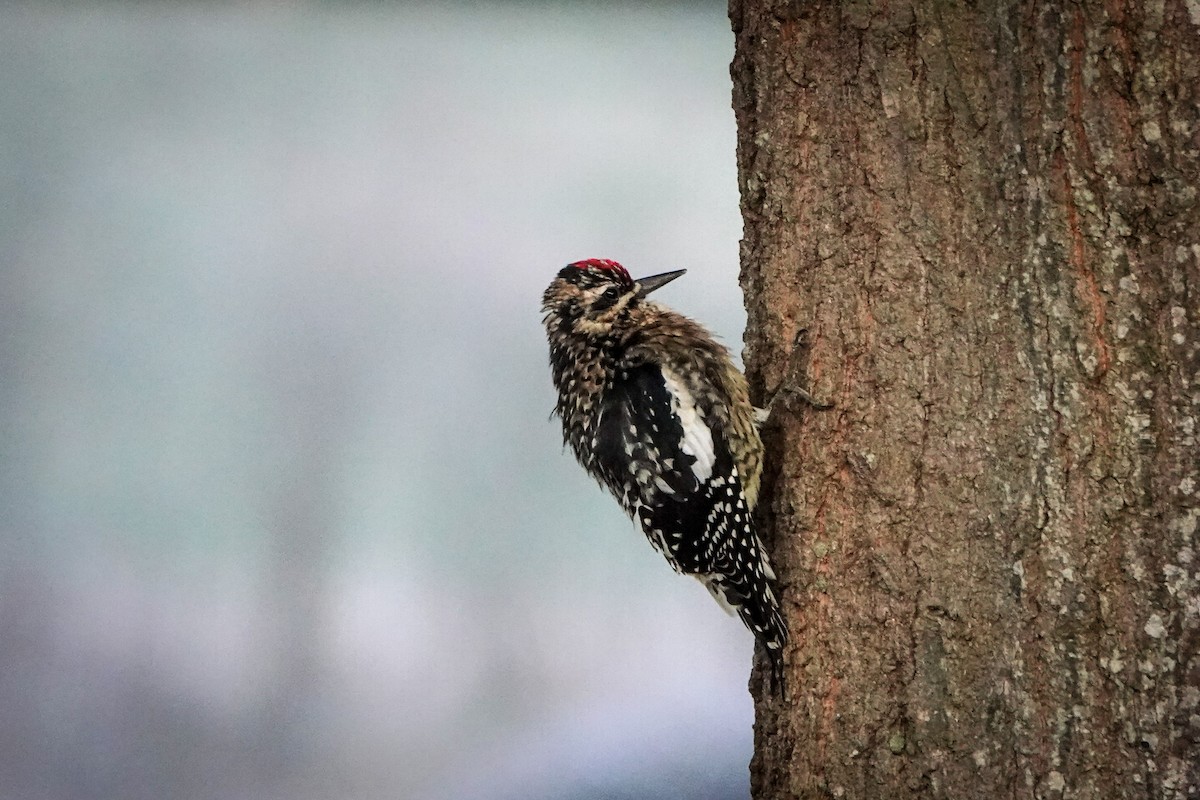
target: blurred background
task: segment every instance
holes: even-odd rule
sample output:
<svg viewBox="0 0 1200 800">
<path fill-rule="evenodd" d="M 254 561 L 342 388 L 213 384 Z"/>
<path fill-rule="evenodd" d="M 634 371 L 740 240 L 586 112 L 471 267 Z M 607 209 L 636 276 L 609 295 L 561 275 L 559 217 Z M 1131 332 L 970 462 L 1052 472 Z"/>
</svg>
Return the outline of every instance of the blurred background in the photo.
<svg viewBox="0 0 1200 800">
<path fill-rule="evenodd" d="M 737 282 L 738 204 L 728 69 L 733 43 L 723 3 L 588 5 L 559 2 L 423 5 L 340 3 L 7 3 L 0 10 L 0 798 L 30 800 L 209 798 L 718 798 L 746 798 L 753 709 L 746 688 L 753 639 L 694 582 L 676 575 L 561 447 L 540 322 L 540 293 L 563 263 L 587 257 L 618 258 L 637 276 L 686 266 L 690 273 L 658 298 L 706 322 L 739 352 L 744 315 Z"/>
</svg>

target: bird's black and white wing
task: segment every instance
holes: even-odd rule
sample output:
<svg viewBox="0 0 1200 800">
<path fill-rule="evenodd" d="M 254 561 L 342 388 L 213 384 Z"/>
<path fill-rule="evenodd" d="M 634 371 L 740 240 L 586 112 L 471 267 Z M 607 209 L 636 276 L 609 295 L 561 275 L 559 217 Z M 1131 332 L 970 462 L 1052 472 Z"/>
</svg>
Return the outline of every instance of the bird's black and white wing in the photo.
<svg viewBox="0 0 1200 800">
<path fill-rule="evenodd" d="M 646 536 L 677 571 L 697 577 L 727 611 L 736 612 L 768 649 L 777 651 L 786 639 L 786 629 L 770 581 L 775 578 L 757 535 L 735 463 L 723 439 L 715 437 L 703 410 L 680 375 L 657 364 L 644 364 L 619 371 L 605 400 L 593 448 L 602 479 L 639 524 Z"/>
</svg>

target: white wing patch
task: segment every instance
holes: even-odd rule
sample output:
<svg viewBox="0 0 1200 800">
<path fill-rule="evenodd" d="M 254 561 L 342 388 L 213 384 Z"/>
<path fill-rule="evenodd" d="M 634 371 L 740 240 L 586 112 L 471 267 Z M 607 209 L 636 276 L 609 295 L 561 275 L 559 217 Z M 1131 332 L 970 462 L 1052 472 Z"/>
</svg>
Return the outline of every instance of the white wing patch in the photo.
<svg viewBox="0 0 1200 800">
<path fill-rule="evenodd" d="M 665 384 L 671 396 L 672 402 L 672 410 L 681 424 L 683 435 L 681 450 L 696 459 L 691 467 L 693 474 L 702 483 L 706 482 L 712 475 L 716 459 L 712 435 L 684 382 L 677 374 L 663 366 L 662 371 Z"/>
</svg>

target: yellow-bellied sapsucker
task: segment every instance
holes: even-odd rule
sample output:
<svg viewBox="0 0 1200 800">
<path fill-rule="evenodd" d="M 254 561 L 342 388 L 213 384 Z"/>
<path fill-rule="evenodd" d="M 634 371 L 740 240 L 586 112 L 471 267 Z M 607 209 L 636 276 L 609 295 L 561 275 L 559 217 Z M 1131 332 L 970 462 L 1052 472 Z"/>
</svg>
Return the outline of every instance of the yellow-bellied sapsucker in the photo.
<svg viewBox="0 0 1200 800">
<path fill-rule="evenodd" d="M 561 270 L 543 295 L 544 322 L 549 340 L 551 369 L 558 396 L 555 412 L 563 422 L 564 439 L 584 468 L 613 493 L 675 570 L 698 578 L 725 609 L 735 611 L 767 651 L 777 686 L 782 687 L 782 651 L 789 635 L 770 581 L 775 578 L 752 519 L 762 468 L 762 446 L 745 378 L 732 363 L 728 350 L 693 320 L 646 299 L 646 295 L 685 273 L 683 269 L 634 281 L 618 262 L 593 259 L 572 263 Z"/>
</svg>

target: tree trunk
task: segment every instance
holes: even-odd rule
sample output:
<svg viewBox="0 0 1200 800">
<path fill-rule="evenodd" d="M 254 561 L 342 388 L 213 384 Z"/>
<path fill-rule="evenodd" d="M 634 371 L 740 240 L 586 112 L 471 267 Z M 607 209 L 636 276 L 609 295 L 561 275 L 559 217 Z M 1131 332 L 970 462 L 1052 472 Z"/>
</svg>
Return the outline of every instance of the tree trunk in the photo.
<svg viewBox="0 0 1200 800">
<path fill-rule="evenodd" d="M 745 235 L 741 257 L 749 317 L 745 365 L 758 401 L 777 400 L 765 432 L 768 466 L 760 509 L 764 536 L 774 556 L 790 627 L 786 702 L 760 686 L 752 783 L 755 798 L 1027 798 L 1200 798 L 1200 448 L 1200 109 L 1200 0 L 951 3 L 922 0 L 731 0 L 736 51 L 732 69 Z M 797 387 L 836 406 L 823 412 L 782 390 Z"/>
</svg>

